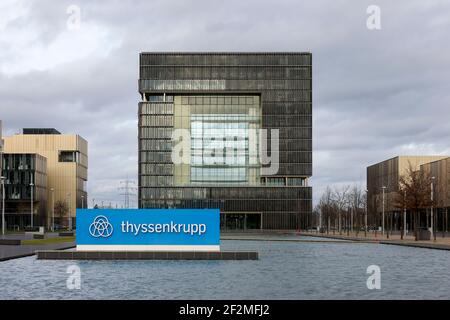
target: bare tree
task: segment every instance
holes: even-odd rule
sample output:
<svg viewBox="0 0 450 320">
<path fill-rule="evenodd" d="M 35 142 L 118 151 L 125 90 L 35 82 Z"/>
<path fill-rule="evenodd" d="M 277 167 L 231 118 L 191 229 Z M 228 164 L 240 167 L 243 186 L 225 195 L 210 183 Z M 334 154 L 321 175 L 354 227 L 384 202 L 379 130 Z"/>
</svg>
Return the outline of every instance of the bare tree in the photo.
<svg viewBox="0 0 450 320">
<path fill-rule="evenodd" d="M 333 193 L 334 201 L 336 202 L 338 218 L 338 226 L 339 234 L 342 234 L 342 214 L 348 202 L 348 198 L 347 195 L 349 191 L 350 187 L 350 186 L 346 185 L 348 186 L 337 187 L 335 188 Z"/>
<path fill-rule="evenodd" d="M 326 225 L 327 234 L 329 233 L 331 226 L 331 222 L 334 217 L 335 210 L 334 205 L 333 196 L 333 192 L 329 186 L 327 186 L 319 201 L 317 208 L 320 214 L 321 223 L 321 226 L 324 222 Z"/>
<path fill-rule="evenodd" d="M 348 201 L 350 209 L 351 217 L 350 222 L 351 220 L 351 231 L 355 226 L 358 234 L 362 224 L 360 219 L 365 212 L 365 201 L 366 196 L 364 191 L 360 185 L 354 184 L 351 188 L 348 194 Z"/>
<path fill-rule="evenodd" d="M 64 220 L 63 218 L 67 215 L 69 210 L 68 205 L 66 201 L 58 200 L 57 202 L 56 200 L 54 207 L 54 211 L 56 216 L 59 217 L 60 223 L 62 226 Z"/>
</svg>

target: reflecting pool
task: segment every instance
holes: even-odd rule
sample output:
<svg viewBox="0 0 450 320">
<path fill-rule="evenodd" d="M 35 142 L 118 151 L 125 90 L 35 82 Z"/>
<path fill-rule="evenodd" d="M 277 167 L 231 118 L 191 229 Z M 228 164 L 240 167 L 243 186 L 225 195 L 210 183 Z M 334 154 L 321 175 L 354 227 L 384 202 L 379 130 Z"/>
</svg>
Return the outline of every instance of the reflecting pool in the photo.
<svg viewBox="0 0 450 320">
<path fill-rule="evenodd" d="M 375 244 L 319 241 L 315 242 L 224 240 L 221 244 L 223 250 L 256 250 L 260 252 L 260 260 L 256 261 L 51 261 L 37 261 L 35 256 L 0 262 L 0 299 L 450 299 L 450 251 L 446 251 Z M 369 276 L 366 272 L 369 265 L 378 265 L 381 270 L 381 290 L 369 290 L 366 283 Z M 81 289 L 68 289 L 67 282 L 70 275 L 67 271 L 70 265 L 77 265 L 81 272 Z M 306 240 L 320 240 L 316 238 L 301 237 Z"/>
</svg>

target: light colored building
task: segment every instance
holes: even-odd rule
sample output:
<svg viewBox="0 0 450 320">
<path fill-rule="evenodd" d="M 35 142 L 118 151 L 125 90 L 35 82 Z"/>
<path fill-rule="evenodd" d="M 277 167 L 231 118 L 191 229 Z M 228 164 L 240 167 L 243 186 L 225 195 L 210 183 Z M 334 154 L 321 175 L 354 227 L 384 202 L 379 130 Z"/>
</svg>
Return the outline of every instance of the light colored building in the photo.
<svg viewBox="0 0 450 320">
<path fill-rule="evenodd" d="M 370 211 L 379 213 L 382 212 L 383 200 L 382 202 L 383 187 L 385 187 L 385 211 L 390 212 L 398 210 L 394 207 L 393 200 L 395 192 L 398 191 L 399 185 L 399 179 L 401 176 L 406 174 L 410 165 L 412 166 L 413 170 L 420 170 L 421 165 L 435 161 L 444 159 L 448 156 L 397 156 L 392 158 L 367 167 L 367 179 L 368 201 L 368 206 Z"/>
<path fill-rule="evenodd" d="M 407 173 L 410 165 L 414 171 L 420 170 L 431 163 L 437 163 L 432 166 L 434 170 L 439 170 L 435 168 L 443 168 L 441 161 L 449 157 L 447 156 L 398 156 L 391 158 L 367 167 L 367 188 L 369 220 L 369 225 L 381 225 L 381 218 L 384 204 L 384 209 L 387 220 L 390 216 L 392 227 L 397 230 L 401 224 L 399 220 L 400 216 L 399 214 L 401 210 L 395 207 L 395 195 L 399 188 L 399 178 Z M 383 188 L 384 190 L 384 202 L 383 199 Z M 411 224 L 408 217 L 408 224 Z"/>
<path fill-rule="evenodd" d="M 420 169 L 428 173 L 430 177 L 433 177 L 434 193 L 434 198 L 436 205 L 436 207 L 448 209 L 450 206 L 450 157 L 440 160 L 435 161 L 421 165 Z"/>
<path fill-rule="evenodd" d="M 52 207 L 58 200 L 66 202 L 69 208 L 70 217 L 75 218 L 77 208 L 87 207 L 87 194 L 86 190 L 88 163 L 88 142 L 77 134 L 60 134 L 56 129 L 24 129 L 22 134 L 18 134 L 8 137 L 4 137 L 4 152 L 9 154 L 20 153 L 36 153 L 46 158 L 47 168 L 47 193 L 48 205 L 46 211 L 46 227 L 51 227 Z"/>
</svg>

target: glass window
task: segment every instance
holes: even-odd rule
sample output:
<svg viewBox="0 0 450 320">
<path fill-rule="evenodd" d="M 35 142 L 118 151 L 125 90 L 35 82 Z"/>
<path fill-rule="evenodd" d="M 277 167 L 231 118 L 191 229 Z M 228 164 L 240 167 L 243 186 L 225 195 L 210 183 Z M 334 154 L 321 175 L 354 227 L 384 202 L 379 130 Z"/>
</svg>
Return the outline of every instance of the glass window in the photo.
<svg viewBox="0 0 450 320">
<path fill-rule="evenodd" d="M 59 151 L 59 155 L 58 160 L 60 162 L 78 162 L 79 151 Z"/>
</svg>

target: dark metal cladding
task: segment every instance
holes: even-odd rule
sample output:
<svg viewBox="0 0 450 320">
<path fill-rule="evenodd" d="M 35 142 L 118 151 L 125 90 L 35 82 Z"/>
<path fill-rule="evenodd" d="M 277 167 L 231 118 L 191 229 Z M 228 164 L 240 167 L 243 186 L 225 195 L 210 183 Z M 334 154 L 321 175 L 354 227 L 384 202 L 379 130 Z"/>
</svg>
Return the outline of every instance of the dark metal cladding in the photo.
<svg viewBox="0 0 450 320">
<path fill-rule="evenodd" d="M 36 135 L 36 134 L 40 135 L 57 134 L 61 134 L 59 131 L 53 128 L 23 128 L 23 134 Z"/>
<path fill-rule="evenodd" d="M 139 104 L 139 208 L 221 208 L 221 228 L 226 229 L 293 229 L 306 228 L 311 215 L 312 190 L 308 185 L 308 179 L 312 174 L 312 53 L 281 52 L 277 53 L 181 53 L 149 52 L 140 54 L 140 64 L 139 91 L 143 100 Z M 206 105 L 224 97 L 225 103 L 218 105 L 225 109 L 225 113 L 232 113 L 233 105 L 253 103 L 252 96 L 257 97 L 261 115 L 259 127 L 265 129 L 279 129 L 279 169 L 276 175 L 261 175 L 256 182 L 248 183 L 232 179 L 225 183 L 199 183 L 181 184 L 175 179 L 174 166 L 171 161 L 172 143 L 170 139 L 176 124 L 176 100 L 180 95 L 190 105 Z"/>
</svg>

